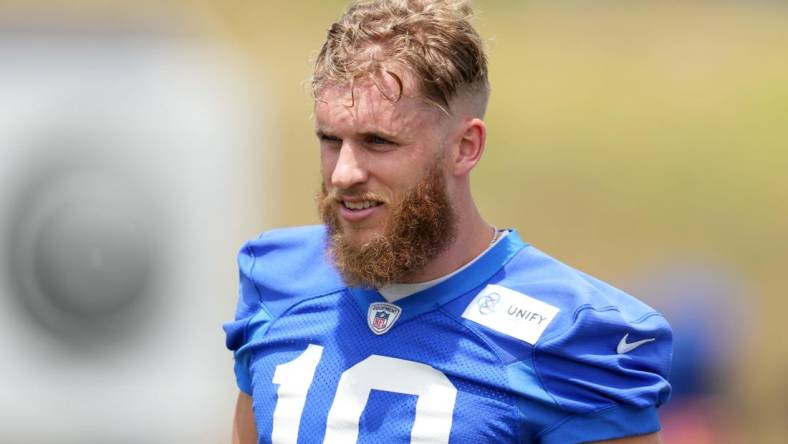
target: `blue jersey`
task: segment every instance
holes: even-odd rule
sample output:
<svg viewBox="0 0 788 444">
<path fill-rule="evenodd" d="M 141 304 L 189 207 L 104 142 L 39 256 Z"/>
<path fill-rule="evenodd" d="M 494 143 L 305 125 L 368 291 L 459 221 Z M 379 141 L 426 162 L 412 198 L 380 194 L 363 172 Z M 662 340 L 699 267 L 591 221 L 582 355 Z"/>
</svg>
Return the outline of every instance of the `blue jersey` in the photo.
<svg viewBox="0 0 788 444">
<path fill-rule="evenodd" d="M 437 285 L 390 304 L 375 290 L 346 287 L 325 252 L 327 239 L 324 227 L 314 226 L 271 231 L 246 244 L 239 253 L 240 297 L 235 321 L 226 323 L 227 345 L 235 354 L 235 370 L 239 389 L 253 397 L 253 409 L 260 443 L 574 443 L 650 433 L 659 430 L 656 408 L 669 398 L 670 388 L 667 380 L 672 348 L 671 328 L 658 312 L 621 291 L 565 265 L 521 241 L 514 230 L 464 270 Z"/>
</svg>

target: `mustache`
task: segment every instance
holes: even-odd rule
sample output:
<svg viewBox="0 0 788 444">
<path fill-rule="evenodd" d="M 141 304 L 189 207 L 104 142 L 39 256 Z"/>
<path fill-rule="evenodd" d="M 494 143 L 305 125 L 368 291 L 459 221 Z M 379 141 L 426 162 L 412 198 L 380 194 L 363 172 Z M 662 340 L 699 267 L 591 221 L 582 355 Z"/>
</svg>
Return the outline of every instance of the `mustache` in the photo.
<svg viewBox="0 0 788 444">
<path fill-rule="evenodd" d="M 339 201 L 350 199 L 353 200 L 367 200 L 380 202 L 384 204 L 388 204 L 390 203 L 388 199 L 376 193 L 360 190 L 342 190 L 334 189 L 329 191 L 323 186 L 320 200 L 322 204 L 327 205 L 333 204 Z"/>
</svg>

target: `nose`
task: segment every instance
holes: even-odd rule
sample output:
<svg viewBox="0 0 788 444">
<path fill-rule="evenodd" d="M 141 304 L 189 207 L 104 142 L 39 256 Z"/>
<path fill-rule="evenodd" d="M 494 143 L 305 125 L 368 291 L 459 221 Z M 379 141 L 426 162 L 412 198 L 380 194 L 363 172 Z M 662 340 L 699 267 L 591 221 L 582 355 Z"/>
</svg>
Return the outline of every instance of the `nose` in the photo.
<svg viewBox="0 0 788 444">
<path fill-rule="evenodd" d="M 363 153 L 360 153 L 358 148 L 345 141 L 339 151 L 338 157 L 331 176 L 331 183 L 335 188 L 342 189 L 348 189 L 357 184 L 364 183 L 367 179 L 367 171 L 363 164 L 362 159 Z"/>
</svg>

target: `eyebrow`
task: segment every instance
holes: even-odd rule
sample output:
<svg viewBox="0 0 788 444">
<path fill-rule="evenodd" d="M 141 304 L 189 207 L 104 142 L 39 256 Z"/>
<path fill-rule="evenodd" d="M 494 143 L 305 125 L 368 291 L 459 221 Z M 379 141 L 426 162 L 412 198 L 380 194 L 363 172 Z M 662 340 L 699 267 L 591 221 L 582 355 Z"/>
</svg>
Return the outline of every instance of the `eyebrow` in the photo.
<svg viewBox="0 0 788 444">
<path fill-rule="evenodd" d="M 358 134 L 361 138 L 379 137 L 387 140 L 394 141 L 399 140 L 400 138 L 384 131 L 366 131 Z M 325 137 L 339 137 L 334 134 L 330 131 L 323 129 L 319 128 L 315 130 L 316 136 L 320 138 Z"/>
</svg>

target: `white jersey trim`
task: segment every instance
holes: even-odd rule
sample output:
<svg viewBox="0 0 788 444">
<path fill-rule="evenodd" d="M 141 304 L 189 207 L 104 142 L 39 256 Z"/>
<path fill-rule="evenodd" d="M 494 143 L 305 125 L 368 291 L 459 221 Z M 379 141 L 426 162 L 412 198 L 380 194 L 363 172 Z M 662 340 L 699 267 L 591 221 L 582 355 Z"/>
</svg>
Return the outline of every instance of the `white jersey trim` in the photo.
<svg viewBox="0 0 788 444">
<path fill-rule="evenodd" d="M 501 230 L 495 242 L 491 243 L 489 247 L 468 263 L 456 270 L 448 274 L 426 282 L 407 284 L 394 284 L 378 289 L 378 291 L 388 303 L 395 302 L 414 294 L 425 290 L 441 283 L 460 273 L 484 256 L 489 251 L 511 232 L 507 230 Z"/>
</svg>

